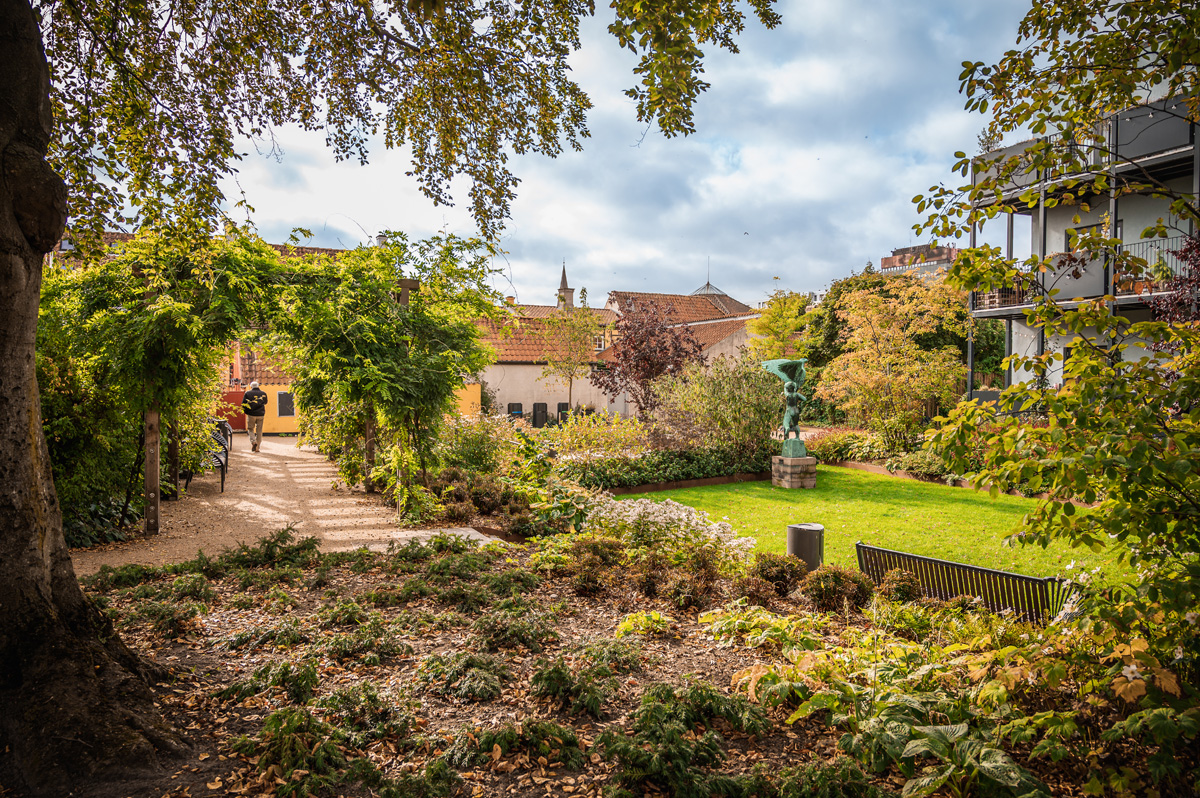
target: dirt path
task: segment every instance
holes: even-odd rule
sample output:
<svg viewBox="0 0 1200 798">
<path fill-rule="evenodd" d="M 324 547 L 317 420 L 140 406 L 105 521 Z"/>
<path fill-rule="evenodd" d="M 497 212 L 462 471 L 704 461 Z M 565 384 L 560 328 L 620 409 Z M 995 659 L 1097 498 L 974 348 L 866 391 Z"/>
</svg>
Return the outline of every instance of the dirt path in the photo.
<svg viewBox="0 0 1200 798">
<path fill-rule="evenodd" d="M 334 466 L 313 449 L 295 447 L 296 438 L 265 437 L 260 452 L 251 452 L 247 436 L 236 433 L 224 493 L 220 491 L 219 473 L 204 474 L 195 478 L 182 500 L 163 502 L 160 534 L 154 537 L 71 552 L 77 575 L 92 574 L 105 564 L 115 566 L 130 563 L 158 565 L 192 559 L 200 549 L 211 555 L 242 542 L 252 543 L 262 536 L 292 523 L 299 534 L 319 537 L 323 551 L 349 550 L 365 545 L 375 549 L 385 548 L 390 542 L 430 536 L 438 530 L 401 529 L 394 523 L 394 511 L 375 496 L 332 488 L 336 475 Z M 448 531 L 489 540 L 472 529 L 460 528 Z"/>
</svg>

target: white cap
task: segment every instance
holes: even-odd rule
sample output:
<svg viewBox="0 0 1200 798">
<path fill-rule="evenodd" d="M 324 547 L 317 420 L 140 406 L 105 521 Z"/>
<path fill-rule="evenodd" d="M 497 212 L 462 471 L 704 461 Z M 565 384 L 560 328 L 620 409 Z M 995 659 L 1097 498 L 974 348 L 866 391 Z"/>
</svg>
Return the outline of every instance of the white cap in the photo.
<svg viewBox="0 0 1200 798">
<path fill-rule="evenodd" d="M 256 381 L 252 381 L 249 385 L 250 389 L 257 388 L 259 384 L 257 381 Z"/>
</svg>

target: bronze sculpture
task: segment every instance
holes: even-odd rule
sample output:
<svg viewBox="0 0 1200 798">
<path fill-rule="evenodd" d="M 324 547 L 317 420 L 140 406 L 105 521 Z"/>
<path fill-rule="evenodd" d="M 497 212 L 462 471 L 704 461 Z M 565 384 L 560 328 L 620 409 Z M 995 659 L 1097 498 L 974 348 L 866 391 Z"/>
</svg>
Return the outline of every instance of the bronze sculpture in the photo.
<svg viewBox="0 0 1200 798">
<path fill-rule="evenodd" d="M 799 392 L 806 376 L 805 367 L 806 359 L 791 360 L 787 359 L 774 359 L 762 363 L 763 369 L 780 378 L 784 383 L 785 409 L 782 426 L 773 436 L 783 441 L 782 456 L 786 458 L 807 457 L 807 451 L 799 429 L 799 418 L 801 403 L 807 399 Z"/>
</svg>

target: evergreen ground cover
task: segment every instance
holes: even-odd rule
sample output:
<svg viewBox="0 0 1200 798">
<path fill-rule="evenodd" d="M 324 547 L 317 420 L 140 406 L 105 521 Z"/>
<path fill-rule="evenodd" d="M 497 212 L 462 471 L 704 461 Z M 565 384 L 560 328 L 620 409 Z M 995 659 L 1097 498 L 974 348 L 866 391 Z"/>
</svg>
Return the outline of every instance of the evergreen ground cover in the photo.
<svg viewBox="0 0 1200 798">
<path fill-rule="evenodd" d="M 994 498 L 973 490 L 819 465 L 817 487 L 808 491 L 774 488 L 769 482 L 742 483 L 659 492 L 633 498 L 670 499 L 707 512 L 715 519 L 727 518 L 737 534 L 756 538 L 759 551 L 786 553 L 786 526 L 798 523 L 819 523 L 825 526 L 825 562 L 849 566 L 856 565 L 855 543 L 859 541 L 885 548 L 1035 576 L 1061 575 L 1072 561 L 1079 568 L 1111 567 L 1110 557 L 1056 543 L 1045 549 L 1035 546 L 1005 546 L 1005 539 L 1016 530 L 1023 516 L 1034 509 L 1038 500 L 1004 495 Z"/>
<path fill-rule="evenodd" d="M 442 536 L 385 553 L 321 554 L 285 529 L 255 545 L 169 567 L 109 569 L 84 584 L 136 652 L 160 663 L 167 677 L 154 688 L 165 715 L 188 738 L 190 752 L 137 795 L 232 794 L 287 796 L 636 796 L 776 798 L 922 796 L 944 784 L 995 797 L 1078 795 L 1085 784 L 1112 771 L 1129 784 L 1157 784 L 1163 797 L 1187 794 L 1196 770 L 1194 708 L 1149 720 L 1110 699 L 1107 682 L 1123 665 L 1097 663 L 1091 642 L 950 602 L 898 602 L 870 596 L 860 610 L 850 601 L 820 613 L 811 587 L 821 568 L 784 597 L 773 588 L 754 598 L 742 592 L 740 573 L 775 574 L 777 563 L 761 556 L 750 563 L 735 544 L 709 536 L 675 543 L 690 556 L 654 557 L 643 539 L 675 515 L 641 510 L 623 537 L 594 538 L 587 533 L 472 549 L 473 542 Z M 442 590 L 505 581 L 526 586 L 507 598 L 482 590 L 479 620 L 512 625 L 516 610 L 539 607 L 551 636 L 529 642 L 517 634 L 488 654 L 477 621 L 444 612 L 437 594 L 413 589 L 407 601 L 371 601 L 385 591 L 427 580 L 443 574 Z M 282 619 L 258 599 L 279 585 L 244 575 L 281 573 L 298 569 Z M 174 603 L 188 606 L 189 624 L 167 631 L 141 610 Z M 367 656 L 341 656 L 335 639 L 369 636 Z M 109 785 L 82 798 L 112 798 L 134 793 Z M 1177 677 L 1158 666 L 1153 678 L 1179 692 Z M 574 575 L 594 570 L 597 589 L 581 590 Z M 661 572 L 666 588 L 653 590 L 639 569 Z M 630 617 L 661 618 L 661 628 L 632 628 Z M 693 588 L 686 603 L 670 585 L 685 582 Z M 717 561 L 706 554 L 722 546 L 734 551 Z M 1080 690 L 1098 700 L 1079 703 Z M 1099 760 L 1082 755 L 1093 744 Z"/>
</svg>

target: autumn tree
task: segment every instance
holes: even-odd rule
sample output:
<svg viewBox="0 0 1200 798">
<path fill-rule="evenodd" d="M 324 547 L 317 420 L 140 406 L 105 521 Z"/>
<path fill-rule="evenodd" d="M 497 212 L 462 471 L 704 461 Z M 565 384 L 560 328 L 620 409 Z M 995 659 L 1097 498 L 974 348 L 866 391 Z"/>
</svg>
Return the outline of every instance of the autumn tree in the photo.
<svg viewBox="0 0 1200 798">
<path fill-rule="evenodd" d="M 811 319 L 808 315 L 810 299 L 808 294 L 779 289 L 773 292 L 759 316 L 747 322 L 747 329 L 752 337 L 749 348 L 751 355 L 760 360 L 787 358 L 808 358 L 810 342 L 807 336 Z"/>
<path fill-rule="evenodd" d="M 587 304 L 586 289 L 580 289 L 580 307 L 559 308 L 550 316 L 541 320 L 547 343 L 545 350 L 546 364 L 543 368 L 541 379 L 557 380 L 568 386 L 568 405 L 573 407 L 573 384 L 575 380 L 587 377 L 597 359 L 596 339 L 603 333 L 603 328 L 596 314 Z"/>
<path fill-rule="evenodd" d="M 67 553 L 38 414 L 34 353 L 42 258 L 62 236 L 70 194 L 73 238 L 93 249 L 109 223 L 153 224 L 176 238 L 197 241 L 210 236 L 225 207 L 220 182 L 233 172 L 244 136 L 273 144 L 272 130 L 287 123 L 324 131 L 336 157 L 367 160 L 367 139 L 378 134 L 388 146 L 411 146 L 414 177 L 434 202 L 450 202 L 449 183 L 459 173 L 468 177 L 471 208 L 484 236 L 493 239 L 509 209 L 517 179 L 506 166 L 512 154 L 555 154 L 585 138 L 589 99 L 570 78 L 567 59 L 579 46 L 579 22 L 595 10 L 592 3 L 443 0 L 311 3 L 300 0 L 194 3 L 140 0 L 131 3 L 0 0 L 0 284 L 7 308 L 0 321 L 0 601 L 0 747 L 0 781 L 10 788 L 59 795 L 79 784 L 154 765 L 156 752 L 172 748 L 142 680 L 144 671 L 84 600 Z M 653 4 L 616 0 L 610 32 L 639 56 L 639 86 L 629 89 L 640 119 L 670 136 L 691 132 L 693 102 L 703 90 L 703 47 L 734 49 L 746 20 L 740 6 L 730 3 Z M 770 0 L 749 0 L 753 14 L 769 28 L 780 22 Z"/>
<path fill-rule="evenodd" d="M 610 347 L 611 358 L 593 368 L 590 381 L 613 401 L 623 393 L 628 395 L 642 413 L 648 413 L 657 406 L 652 382 L 661 376 L 680 372 L 687 364 L 702 360 L 702 348 L 688 327 L 672 324 L 667 319 L 667 309 L 654 300 L 637 300 L 629 305 L 613 327 L 614 342 Z"/>
<path fill-rule="evenodd" d="M 929 401 L 950 407 L 958 397 L 960 380 L 967 374 L 956 346 L 922 347 L 920 339 L 947 325 L 948 320 L 963 319 L 964 295 L 943 283 L 909 279 L 895 289 L 894 297 L 863 289 L 842 296 L 839 315 L 846 326 L 845 352 L 830 363 L 815 394 L 839 407 L 851 417 L 881 432 L 892 449 L 904 449 L 923 418 Z"/>
</svg>

